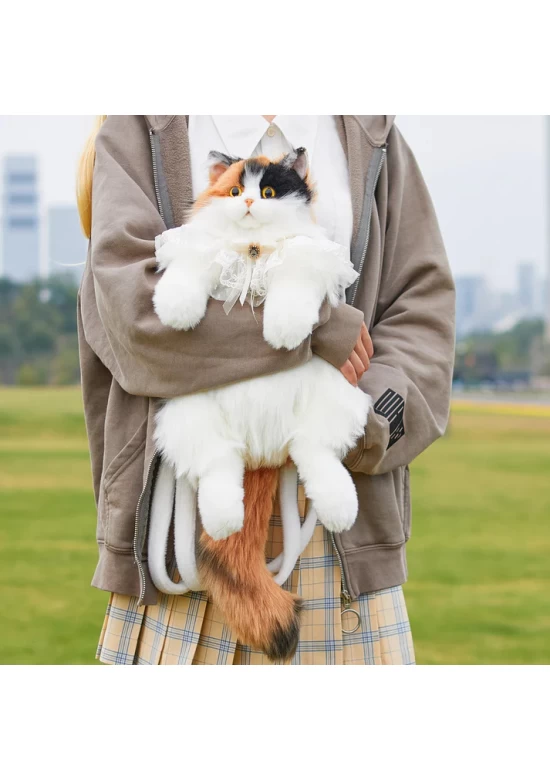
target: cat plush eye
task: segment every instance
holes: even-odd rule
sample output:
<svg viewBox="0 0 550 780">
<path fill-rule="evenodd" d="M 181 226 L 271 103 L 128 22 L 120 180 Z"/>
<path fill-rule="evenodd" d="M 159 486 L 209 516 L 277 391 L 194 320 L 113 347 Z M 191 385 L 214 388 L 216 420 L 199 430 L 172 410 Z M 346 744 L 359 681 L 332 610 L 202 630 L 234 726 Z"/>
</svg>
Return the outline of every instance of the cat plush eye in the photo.
<svg viewBox="0 0 550 780">
<path fill-rule="evenodd" d="M 237 186 L 233 186 L 229 191 L 229 195 L 232 197 L 239 197 L 242 192 L 242 191 L 241 187 Z"/>
<path fill-rule="evenodd" d="M 266 199 L 275 197 L 275 191 L 272 187 L 268 186 L 262 189 L 262 198 Z"/>
</svg>

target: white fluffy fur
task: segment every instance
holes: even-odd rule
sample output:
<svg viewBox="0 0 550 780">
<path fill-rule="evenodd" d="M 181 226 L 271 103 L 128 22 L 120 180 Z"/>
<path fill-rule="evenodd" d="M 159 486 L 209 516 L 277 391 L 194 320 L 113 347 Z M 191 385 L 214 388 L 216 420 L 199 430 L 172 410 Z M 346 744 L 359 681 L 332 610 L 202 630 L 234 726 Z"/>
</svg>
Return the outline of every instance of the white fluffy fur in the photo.
<svg viewBox="0 0 550 780">
<path fill-rule="evenodd" d="M 156 441 L 165 458 L 178 474 L 198 483 L 198 503 L 204 529 L 216 540 L 240 530 L 243 522 L 243 478 L 245 467 L 282 466 L 290 455 L 321 521 L 330 531 L 346 531 L 355 521 L 358 508 L 354 483 L 340 460 L 364 431 L 371 398 L 348 383 L 337 369 L 315 356 L 307 364 L 274 375 L 252 379 L 218 389 L 173 399 L 164 403 L 157 416 Z M 261 201 L 257 179 L 247 182 L 241 198 L 213 198 L 185 227 L 167 232 L 157 239 L 157 260 L 164 273 L 157 284 L 154 297 L 155 310 L 163 323 L 182 330 L 195 327 L 204 315 L 209 297 L 219 288 L 220 266 L 214 261 L 218 252 L 254 242 L 264 246 L 276 246 L 282 261 L 268 272 L 264 316 L 264 337 L 275 349 L 297 347 L 311 332 L 325 297 L 336 306 L 344 289 L 357 277 L 343 250 L 327 240 L 322 229 L 313 222 L 310 206 L 294 197 Z M 254 199 L 247 215 L 244 199 Z"/>
<path fill-rule="evenodd" d="M 332 531 L 341 531 L 351 527 L 357 515 L 357 499 L 352 479 L 340 460 L 363 432 L 371 399 L 359 389 L 349 384 L 337 370 L 315 355 L 307 364 L 274 375 L 257 378 L 209 391 L 167 401 L 157 414 L 156 441 L 164 456 L 174 467 L 178 476 L 185 475 L 198 482 L 199 508 L 205 530 L 214 538 L 223 538 L 243 527 L 243 476 L 245 467 L 255 468 L 261 465 L 280 467 L 289 456 L 294 460 L 308 495 L 312 500 L 320 520 Z"/>
</svg>

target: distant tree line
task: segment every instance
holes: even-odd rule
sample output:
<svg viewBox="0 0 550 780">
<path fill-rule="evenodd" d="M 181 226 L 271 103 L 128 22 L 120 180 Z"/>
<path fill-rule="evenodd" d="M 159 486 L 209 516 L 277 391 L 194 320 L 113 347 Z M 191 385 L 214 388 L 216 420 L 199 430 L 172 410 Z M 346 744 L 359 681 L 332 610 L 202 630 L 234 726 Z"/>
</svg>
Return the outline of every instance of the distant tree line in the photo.
<svg viewBox="0 0 550 780">
<path fill-rule="evenodd" d="M 77 288 L 74 278 L 69 274 L 62 274 L 24 284 L 19 284 L 5 278 L 0 279 L 0 384 L 38 385 L 64 385 L 78 383 L 80 378 L 79 369 L 76 320 Z"/>
<path fill-rule="evenodd" d="M 457 344 L 454 378 L 467 384 L 474 384 L 482 382 L 508 383 L 521 382 L 530 382 L 534 376 L 550 376 L 550 354 L 544 342 L 544 321 L 540 318 L 522 320 L 507 331 L 499 333 L 487 332 L 472 333 Z"/>
<path fill-rule="evenodd" d="M 45 279 L 38 279 L 26 284 L 19 284 L 4 278 L 0 280 L 0 384 L 61 385 L 74 384 L 80 382 L 76 324 L 77 286 L 71 274 L 61 274 Z M 542 319 L 523 320 L 508 331 L 501 333 L 473 333 L 459 342 L 456 356 L 455 379 L 467 383 L 528 381 L 534 375 L 550 375 L 550 356 L 543 339 L 544 324 Z"/>
</svg>

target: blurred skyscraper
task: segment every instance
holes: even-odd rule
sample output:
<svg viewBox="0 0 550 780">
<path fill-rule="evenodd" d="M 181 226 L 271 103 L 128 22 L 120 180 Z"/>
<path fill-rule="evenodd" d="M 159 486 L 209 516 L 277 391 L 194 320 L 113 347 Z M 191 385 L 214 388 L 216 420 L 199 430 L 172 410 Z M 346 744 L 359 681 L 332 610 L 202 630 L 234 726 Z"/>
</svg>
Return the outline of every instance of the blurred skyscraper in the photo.
<svg viewBox="0 0 550 780">
<path fill-rule="evenodd" d="M 534 316 L 536 312 L 536 275 L 535 264 L 532 262 L 520 262 L 517 267 L 517 301 L 519 306 L 526 316 Z"/>
<path fill-rule="evenodd" d="M 3 207 L 2 211 L 3 275 L 20 282 L 29 280 L 40 275 L 40 232 L 37 161 L 35 156 L 9 156 L 4 159 L 3 174 Z"/>
<path fill-rule="evenodd" d="M 81 230 L 77 208 L 72 206 L 52 206 L 48 211 L 48 231 L 49 265 L 48 274 L 72 273 L 76 280 L 80 280 L 84 267 L 87 249 L 87 242 Z M 74 265 L 79 263 L 83 265 Z"/>
<path fill-rule="evenodd" d="M 457 336 L 460 337 L 476 329 L 483 329 L 489 325 L 487 314 L 488 293 L 485 279 L 481 276 L 459 276 L 455 278 L 456 290 L 456 306 Z"/>
</svg>

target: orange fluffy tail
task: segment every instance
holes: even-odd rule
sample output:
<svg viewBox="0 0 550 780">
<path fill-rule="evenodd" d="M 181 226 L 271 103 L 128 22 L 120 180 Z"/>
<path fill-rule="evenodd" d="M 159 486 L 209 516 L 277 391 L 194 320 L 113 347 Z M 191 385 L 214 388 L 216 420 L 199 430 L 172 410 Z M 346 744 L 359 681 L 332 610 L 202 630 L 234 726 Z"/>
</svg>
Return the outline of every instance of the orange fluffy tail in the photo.
<svg viewBox="0 0 550 780">
<path fill-rule="evenodd" d="M 302 605 L 299 599 L 276 584 L 265 563 L 265 547 L 278 477 L 278 469 L 261 468 L 254 471 L 247 471 L 244 478 L 245 512 L 243 529 L 224 540 L 214 541 L 203 530 L 199 543 L 198 563 L 201 582 L 241 642 L 262 651 L 272 660 L 286 660 L 294 656 L 299 636 L 299 613 Z"/>
</svg>

